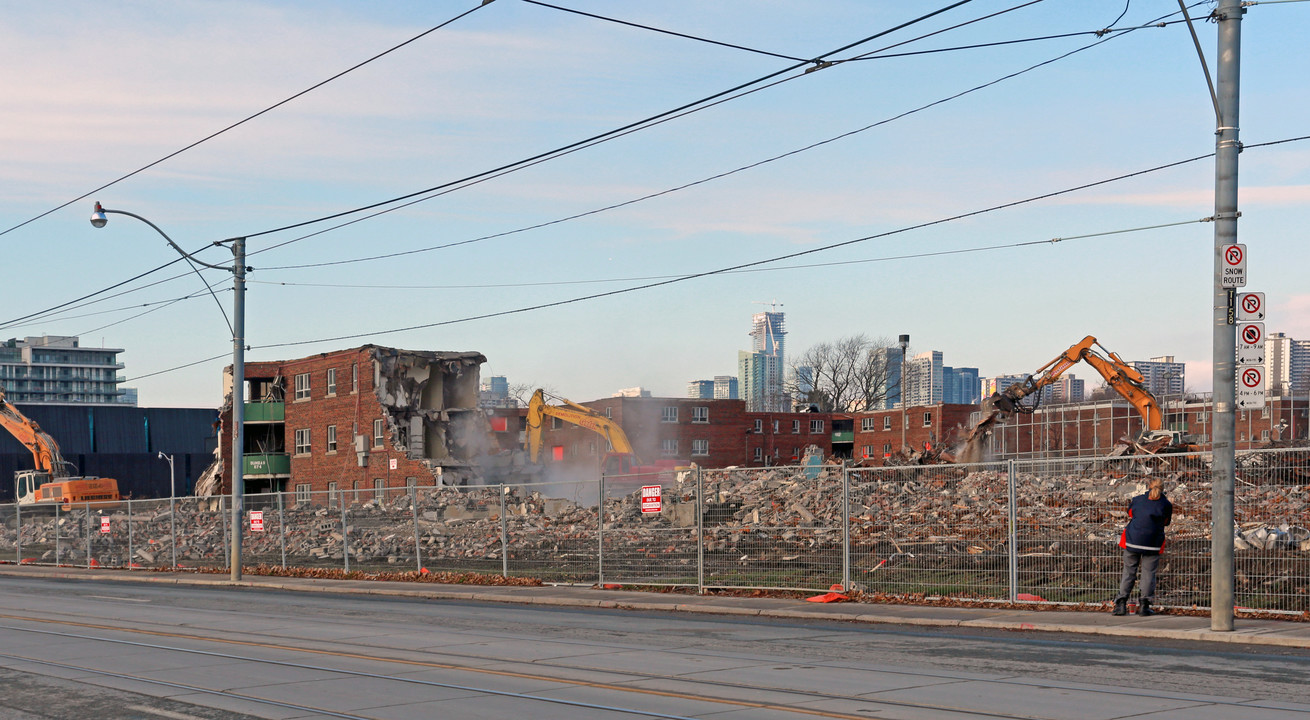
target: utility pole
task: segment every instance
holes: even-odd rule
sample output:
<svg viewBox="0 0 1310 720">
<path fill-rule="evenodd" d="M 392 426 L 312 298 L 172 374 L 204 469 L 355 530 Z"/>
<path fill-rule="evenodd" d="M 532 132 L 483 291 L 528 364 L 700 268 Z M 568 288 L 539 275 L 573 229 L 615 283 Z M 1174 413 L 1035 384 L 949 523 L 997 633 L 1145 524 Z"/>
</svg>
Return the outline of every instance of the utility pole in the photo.
<svg viewBox="0 0 1310 720">
<path fill-rule="evenodd" d="M 1236 327 L 1228 322 L 1230 291 L 1223 286 L 1224 246 L 1237 243 L 1239 125 L 1240 23 L 1243 10 L 1241 0 L 1221 0 L 1213 15 L 1218 27 L 1216 109 L 1217 115 L 1215 177 L 1213 312 L 1213 386 L 1214 418 L 1212 454 L 1212 555 L 1211 626 L 1213 631 L 1232 631 L 1234 627 L 1234 484 L 1235 462 L 1235 355 Z"/>
</svg>

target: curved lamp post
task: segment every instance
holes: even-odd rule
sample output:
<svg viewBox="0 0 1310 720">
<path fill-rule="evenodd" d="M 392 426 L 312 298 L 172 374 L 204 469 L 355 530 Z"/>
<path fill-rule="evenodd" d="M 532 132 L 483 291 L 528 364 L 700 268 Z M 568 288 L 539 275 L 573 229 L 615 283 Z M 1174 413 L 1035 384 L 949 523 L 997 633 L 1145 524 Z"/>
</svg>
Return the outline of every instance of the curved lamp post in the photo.
<svg viewBox="0 0 1310 720">
<path fill-rule="evenodd" d="M 121 214 L 140 220 L 155 230 L 186 260 L 209 268 L 231 272 L 234 279 L 234 293 L 232 335 L 233 347 L 233 381 L 232 400 L 233 404 L 232 453 L 232 488 L 231 581 L 241 581 L 242 563 L 243 476 L 244 422 L 244 308 L 245 274 L 252 269 L 245 266 L 245 237 L 240 237 L 213 243 L 219 245 L 230 243 L 234 261 L 232 266 L 215 265 L 202 261 L 183 250 L 157 226 L 145 218 L 130 212 L 104 208 L 97 201 L 90 221 L 95 228 L 103 228 L 108 222 L 107 214 Z"/>
</svg>

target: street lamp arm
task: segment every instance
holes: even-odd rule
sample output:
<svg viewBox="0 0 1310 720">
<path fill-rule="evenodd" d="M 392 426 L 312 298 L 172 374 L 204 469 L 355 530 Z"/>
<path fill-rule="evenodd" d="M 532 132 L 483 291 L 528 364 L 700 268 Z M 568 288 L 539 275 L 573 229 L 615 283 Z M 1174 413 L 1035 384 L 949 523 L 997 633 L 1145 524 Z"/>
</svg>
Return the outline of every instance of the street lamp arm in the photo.
<svg viewBox="0 0 1310 720">
<path fill-rule="evenodd" d="M 92 221 L 98 228 L 104 225 L 104 215 L 109 213 L 125 215 L 140 220 L 152 228 L 164 238 L 172 248 L 176 250 L 188 263 L 193 271 L 206 287 L 215 301 L 229 328 L 229 332 L 233 332 L 233 325 L 224 308 L 210 285 L 199 272 L 196 263 L 212 269 L 223 270 L 236 273 L 236 268 L 214 265 L 203 261 L 186 252 L 172 240 L 162 229 L 146 218 L 131 212 L 104 208 L 97 202 L 95 208 Z"/>
</svg>

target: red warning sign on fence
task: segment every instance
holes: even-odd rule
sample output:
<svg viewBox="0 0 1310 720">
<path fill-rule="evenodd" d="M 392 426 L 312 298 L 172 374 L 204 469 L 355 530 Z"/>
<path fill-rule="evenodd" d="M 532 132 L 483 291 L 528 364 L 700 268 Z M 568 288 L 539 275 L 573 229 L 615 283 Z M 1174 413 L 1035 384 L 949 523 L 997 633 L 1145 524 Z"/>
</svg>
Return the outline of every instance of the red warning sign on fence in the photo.
<svg viewBox="0 0 1310 720">
<path fill-rule="evenodd" d="M 105 534 L 110 534 L 111 530 L 110 517 L 106 516 L 101 516 L 100 521 L 100 533 Z"/>
<path fill-rule="evenodd" d="M 249 512 L 250 518 L 250 528 L 251 532 L 264 532 L 264 526 L 263 511 L 257 510 L 253 510 Z"/>
<path fill-rule="evenodd" d="M 662 504 L 661 486 L 657 485 L 651 486 L 643 486 L 641 489 L 641 512 L 644 514 L 661 512 Z"/>
</svg>

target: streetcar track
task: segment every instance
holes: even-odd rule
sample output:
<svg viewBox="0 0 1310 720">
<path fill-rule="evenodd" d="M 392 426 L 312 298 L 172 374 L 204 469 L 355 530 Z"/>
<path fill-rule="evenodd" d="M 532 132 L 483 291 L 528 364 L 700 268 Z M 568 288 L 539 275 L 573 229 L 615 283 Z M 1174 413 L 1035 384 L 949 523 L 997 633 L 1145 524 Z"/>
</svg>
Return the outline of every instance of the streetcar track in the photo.
<svg viewBox="0 0 1310 720">
<path fill-rule="evenodd" d="M 760 710 L 769 710 L 839 720 L 868 720 L 868 716 L 812 709 L 793 705 L 750 701 L 696 694 L 576 680 L 543 675 L 374 656 L 243 641 L 232 641 L 144 630 L 146 634 L 278 650 L 423 667 L 558 683 L 594 689 L 704 702 Z M 534 695 L 337 668 L 109 638 L 47 630 L 0 625 L 0 629 L 101 642 L 317 671 L 404 683 L 452 689 L 594 709 L 599 709 L 670 720 L 697 720 L 692 718 L 627 708 L 612 707 Z M 834 700 L 917 709 L 1005 720 L 1051 720 L 1040 716 L 1005 714 L 933 704 L 766 688 L 741 684 L 736 688 L 788 694 L 802 694 L 817 700 Z M 0 653 L 0 657 L 34 662 L 112 676 L 172 686 L 177 684 L 160 681 Z M 97 629 L 116 630 L 108 627 L 72 622 L 35 620 L 39 622 L 85 626 Z M 699 684 L 698 681 L 670 676 L 643 676 L 655 679 L 668 679 Z M 234 697 L 263 702 L 259 697 L 235 693 Z M 343 717 L 373 720 L 363 716 L 337 715 Z M 208 690 L 214 694 L 225 695 L 226 691 Z"/>
<path fill-rule="evenodd" d="M 602 690 L 700 701 L 756 709 L 782 711 L 819 717 L 850 720 L 868 716 L 816 710 L 789 704 L 754 702 L 704 694 L 668 691 L 617 684 L 562 678 L 548 675 L 391 657 L 381 655 L 291 646 L 287 645 L 140 629 L 132 629 L 66 620 L 40 619 L 0 614 L 0 618 L 118 632 L 369 661 L 556 683 Z M 891 700 L 868 696 L 837 695 L 797 689 L 771 687 L 674 675 L 654 675 L 544 661 L 526 661 L 450 653 L 441 653 L 476 660 L 550 667 L 566 670 L 627 675 L 647 680 L 662 680 L 687 684 L 800 696 L 808 700 L 831 700 L 929 710 L 947 713 L 991 717 L 1006 720 L 1046 720 L 1035 716 L 1004 714 L 924 703 Z M 334 668 L 102 637 L 11 626 L 0 626 L 9 630 L 59 636 L 320 671 L 549 702 L 612 710 L 660 718 L 681 717 L 636 710 L 590 705 L 546 697 Z M 1209 698 L 1199 700 L 1174 694 L 1159 694 L 1079 687 L 1084 692 L 1196 703 L 1193 707 L 1212 705 L 1249 709 L 1269 708 L 1259 702 L 1236 702 Z M 1053 687 L 1050 682 L 1019 681 L 1011 678 L 997 678 L 991 681 L 1034 687 Z M 933 675 L 958 682 L 968 682 L 969 678 Z M 888 671 L 895 674 L 918 675 L 923 673 Z M 1306 711 L 1292 710 L 1304 715 Z"/>
</svg>

